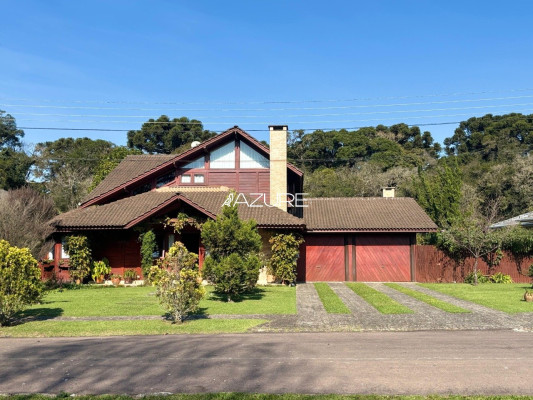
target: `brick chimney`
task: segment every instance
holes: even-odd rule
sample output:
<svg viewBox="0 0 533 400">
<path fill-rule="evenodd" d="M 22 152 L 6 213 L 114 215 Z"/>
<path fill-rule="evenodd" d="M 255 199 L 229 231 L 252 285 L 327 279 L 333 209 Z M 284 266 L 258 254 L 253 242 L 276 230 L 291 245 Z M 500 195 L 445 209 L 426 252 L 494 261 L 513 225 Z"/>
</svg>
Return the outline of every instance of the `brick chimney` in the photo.
<svg viewBox="0 0 533 400">
<path fill-rule="evenodd" d="M 270 137 L 270 204 L 279 208 L 284 211 L 287 211 L 286 195 L 287 191 L 287 133 L 288 127 L 285 125 L 269 125 Z"/>
</svg>

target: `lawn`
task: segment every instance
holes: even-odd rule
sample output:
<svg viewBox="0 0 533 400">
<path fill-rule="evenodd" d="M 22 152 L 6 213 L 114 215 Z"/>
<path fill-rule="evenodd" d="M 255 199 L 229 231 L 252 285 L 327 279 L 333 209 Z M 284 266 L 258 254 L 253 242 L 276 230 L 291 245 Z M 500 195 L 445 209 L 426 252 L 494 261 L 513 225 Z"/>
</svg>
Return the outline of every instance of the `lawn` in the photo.
<svg viewBox="0 0 533 400">
<path fill-rule="evenodd" d="M 384 314 L 398 314 L 413 313 L 413 311 L 397 302 L 385 294 L 370 287 L 363 283 L 346 283 L 347 286 L 380 312 Z"/>
<path fill-rule="evenodd" d="M 452 313 L 469 313 L 470 311 L 465 309 L 446 302 L 440 300 L 421 292 L 393 283 L 385 283 L 385 285 L 409 296 L 426 303 L 432 306 L 440 309 L 447 312 Z"/>
<path fill-rule="evenodd" d="M 509 313 L 533 312 L 533 303 L 528 303 L 523 300 L 525 289 L 532 288 L 530 284 L 521 283 L 513 284 L 495 284 L 491 283 L 479 284 L 475 286 L 468 284 L 447 284 L 437 283 L 435 284 L 418 284 L 421 286 L 430 289 L 484 306 Z"/>
<path fill-rule="evenodd" d="M 350 314 L 351 312 L 337 295 L 330 287 L 327 283 L 314 283 L 314 286 L 326 311 L 329 313 Z"/>
<path fill-rule="evenodd" d="M 132 316 L 163 315 L 164 311 L 159 304 L 155 294 L 155 287 L 113 287 L 94 289 L 89 288 L 65 290 L 61 291 L 57 290 L 49 291 L 45 296 L 42 304 L 34 305 L 24 312 L 24 316 L 54 317 L 59 316 L 81 317 L 90 316 Z M 259 287 L 251 294 L 244 296 L 242 300 L 230 303 L 220 300 L 215 296 L 211 287 L 207 287 L 207 294 L 200 304 L 200 313 L 213 315 L 218 314 L 296 314 L 296 292 L 294 287 L 272 286 L 274 287 Z"/>
<path fill-rule="evenodd" d="M 245 332 L 254 327 L 268 321 L 259 319 L 200 319 L 187 321 L 181 324 L 172 324 L 168 321 L 158 320 L 136 320 L 102 321 L 34 321 L 10 327 L 0 327 L 0 337 L 65 337 L 98 336 L 145 335 L 178 334 L 188 334 L 239 333 Z"/>
</svg>

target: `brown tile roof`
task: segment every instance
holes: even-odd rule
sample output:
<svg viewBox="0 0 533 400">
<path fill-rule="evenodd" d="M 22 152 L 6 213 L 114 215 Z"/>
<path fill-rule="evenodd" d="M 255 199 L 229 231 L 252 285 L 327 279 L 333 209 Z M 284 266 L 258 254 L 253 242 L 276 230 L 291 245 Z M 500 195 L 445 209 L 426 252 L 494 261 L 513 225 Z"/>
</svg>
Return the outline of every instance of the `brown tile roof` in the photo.
<svg viewBox="0 0 533 400">
<path fill-rule="evenodd" d="M 388 231 L 421 232 L 435 231 L 437 227 L 427 214 L 423 210 L 413 198 L 311 198 L 307 200 L 308 207 L 304 209 L 304 219 L 307 230 L 320 231 Z"/>
<path fill-rule="evenodd" d="M 279 209 L 274 207 L 249 207 L 244 204 L 238 204 L 238 209 L 239 217 L 246 220 L 250 219 L 254 219 L 257 223 L 259 227 L 303 227 L 303 220 Z M 229 192 L 218 191 L 208 192 L 185 192 L 181 193 L 182 197 L 189 201 L 191 205 L 195 205 L 208 213 L 212 215 L 216 215 L 221 212 L 223 203 L 227 198 Z M 254 198 L 247 195 L 247 202 L 252 203 Z"/>
<path fill-rule="evenodd" d="M 149 216 L 155 211 L 168 204 L 172 203 L 179 198 L 179 193 L 150 191 L 145 193 L 130 197 L 125 198 L 108 204 L 91 206 L 86 208 L 80 208 L 61 214 L 49 222 L 58 230 L 67 229 L 121 229 L 126 228 L 140 218 Z"/>
<path fill-rule="evenodd" d="M 82 203 L 87 202 L 104 194 L 136 178 L 141 175 L 153 170 L 175 157 L 175 155 L 130 155 L 123 159 L 116 168 L 112 170 L 102 182 L 83 199 Z"/>
<path fill-rule="evenodd" d="M 227 188 L 211 188 L 211 192 L 205 187 L 193 192 L 188 188 L 183 191 L 179 188 L 162 188 L 134 196 L 129 197 L 103 205 L 97 205 L 73 210 L 55 217 L 51 222 L 57 230 L 108 229 L 126 229 L 141 222 L 162 208 L 171 205 L 177 200 L 181 200 L 209 216 L 214 218 L 220 212 L 229 192 Z M 251 208 L 244 205 L 238 205 L 239 218 L 246 219 L 254 219 L 260 227 L 303 227 L 303 221 L 299 218 L 293 216 L 276 208 Z"/>
<path fill-rule="evenodd" d="M 90 202 L 92 203 L 101 196 L 110 194 L 122 186 L 149 172 L 155 172 L 162 169 L 170 167 L 173 163 L 180 162 L 189 161 L 193 159 L 199 154 L 203 154 L 206 150 L 217 146 L 218 142 L 234 135 L 238 135 L 254 145 L 268 155 L 270 149 L 261 143 L 237 126 L 235 126 L 222 133 L 201 143 L 197 146 L 179 154 L 163 155 L 143 155 L 129 156 L 122 161 L 96 188 L 83 199 L 82 206 L 86 203 Z M 288 162 L 287 165 L 288 169 L 301 176 L 303 172 Z"/>
</svg>

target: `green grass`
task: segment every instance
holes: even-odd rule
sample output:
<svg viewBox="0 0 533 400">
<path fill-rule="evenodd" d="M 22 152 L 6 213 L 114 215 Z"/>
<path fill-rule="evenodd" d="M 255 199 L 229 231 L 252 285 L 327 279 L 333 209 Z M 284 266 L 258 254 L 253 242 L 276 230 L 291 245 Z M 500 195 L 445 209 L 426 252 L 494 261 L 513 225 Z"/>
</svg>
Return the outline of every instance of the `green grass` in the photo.
<svg viewBox="0 0 533 400">
<path fill-rule="evenodd" d="M 69 316 L 73 317 L 98 316 L 133 316 L 160 315 L 165 314 L 155 295 L 155 287 L 111 287 L 103 289 L 89 289 L 55 290 L 47 292 L 42 303 L 31 307 L 21 314 L 25 316 L 38 316 L 42 317 Z M 206 314 L 296 314 L 296 292 L 294 287 L 272 286 L 274 287 L 258 287 L 252 294 L 246 295 L 239 301 L 228 303 L 219 299 L 214 295 L 212 287 L 207 287 L 207 294 L 200 304 L 200 312 Z"/>
<path fill-rule="evenodd" d="M 412 310 L 395 301 L 385 294 L 374 289 L 363 283 L 345 283 L 348 287 L 380 312 L 384 314 L 398 314 L 413 313 Z"/>
<path fill-rule="evenodd" d="M 531 396 L 502 395 L 503 396 L 485 396 L 481 395 L 471 396 L 449 395 L 451 396 L 431 395 L 424 396 L 416 395 L 396 395 L 392 396 L 382 395 L 345 395 L 323 394 L 318 395 L 290 394 L 267 394 L 227 393 L 204 393 L 200 394 L 183 394 L 161 395 L 146 395 L 141 397 L 124 395 L 98 395 L 82 396 L 76 395 L 76 399 L 83 400 L 133 400 L 137 399 L 150 400 L 524 400 L 531 399 Z M 69 396 L 67 393 L 62 393 L 56 397 L 36 394 L 7 396 L 2 398 L 6 400 L 42 400 L 63 399 Z"/>
<path fill-rule="evenodd" d="M 257 287 L 253 293 L 245 295 L 240 300 L 229 303 L 224 299 L 220 299 L 213 291 L 213 287 L 207 286 L 207 296 L 201 301 L 200 306 L 201 311 L 211 315 L 220 314 L 296 314 L 296 288 L 285 286 L 271 286 Z"/>
<path fill-rule="evenodd" d="M 267 321 L 259 319 L 200 319 L 185 322 L 181 324 L 174 324 L 161 320 L 132 320 L 110 321 L 34 321 L 10 327 L 0 327 L 0 337 L 69 337 L 92 336 L 141 335 L 184 334 L 241 333 Z"/>
<path fill-rule="evenodd" d="M 430 289 L 484 306 L 509 313 L 533 312 L 533 303 L 528 303 L 523 300 L 525 289 L 532 288 L 530 284 L 521 283 L 513 284 L 498 284 L 488 283 L 475 286 L 468 284 L 418 284 L 421 286 Z"/>
<path fill-rule="evenodd" d="M 314 283 L 314 286 L 326 311 L 329 313 L 346 314 L 350 314 L 351 312 L 342 301 L 330 287 L 327 283 Z"/>
<path fill-rule="evenodd" d="M 440 300 L 426 294 L 400 285 L 395 283 L 385 283 L 385 285 L 409 296 L 426 303 L 432 306 L 440 309 L 447 312 L 452 313 L 469 313 L 470 311 L 465 309 L 446 302 Z"/>
</svg>

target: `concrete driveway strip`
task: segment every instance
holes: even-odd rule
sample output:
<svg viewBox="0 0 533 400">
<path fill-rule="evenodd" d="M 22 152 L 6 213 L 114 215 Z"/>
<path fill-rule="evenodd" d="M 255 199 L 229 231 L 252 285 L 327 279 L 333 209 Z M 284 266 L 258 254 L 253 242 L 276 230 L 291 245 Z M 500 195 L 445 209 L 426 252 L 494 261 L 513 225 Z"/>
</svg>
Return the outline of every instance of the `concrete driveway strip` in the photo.
<svg viewBox="0 0 533 400">
<path fill-rule="evenodd" d="M 61 391 L 80 394 L 95 393 L 216 392 L 227 391 L 277 393 L 296 392 L 303 393 L 450 394 L 533 394 L 533 364 L 533 333 L 502 331 L 487 331 L 421 332 L 404 332 L 246 334 L 89 338 L 0 339 L 0 393 L 57 393 Z"/>
</svg>

